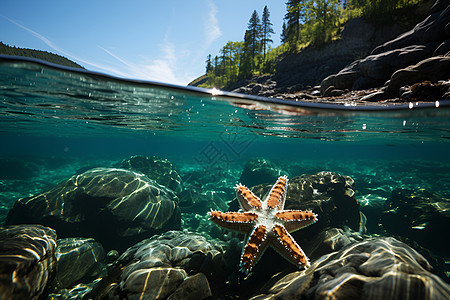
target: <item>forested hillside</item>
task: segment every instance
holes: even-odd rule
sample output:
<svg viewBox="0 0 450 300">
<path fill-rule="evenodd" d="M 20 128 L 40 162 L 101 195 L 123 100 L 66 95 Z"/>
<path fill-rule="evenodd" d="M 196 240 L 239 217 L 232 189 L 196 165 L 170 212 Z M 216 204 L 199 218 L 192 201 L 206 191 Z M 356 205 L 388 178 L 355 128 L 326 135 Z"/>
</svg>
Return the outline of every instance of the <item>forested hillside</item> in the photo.
<svg viewBox="0 0 450 300">
<path fill-rule="evenodd" d="M 404 17 L 409 8 L 419 5 L 425 0 L 287 0 L 286 5 L 286 11 L 282 28 L 280 27 L 281 45 L 275 48 L 271 48 L 272 41 L 271 36 L 274 32 L 270 17 L 269 7 L 264 7 L 260 16 L 256 10 L 251 14 L 247 27 L 244 31 L 243 41 L 230 41 L 222 47 L 219 54 L 214 56 L 209 54 L 206 60 L 206 73 L 189 84 L 209 88 L 213 87 L 224 89 L 243 79 L 249 79 L 256 75 L 274 74 L 277 60 L 281 55 L 297 53 L 309 46 L 316 47 L 321 47 L 329 41 L 339 39 L 343 26 L 351 19 L 362 17 L 370 22 L 381 24 L 397 22 L 406 22 L 410 20 Z"/>
<path fill-rule="evenodd" d="M 0 43 L 0 54 L 8 55 L 21 56 L 29 57 L 39 59 L 53 63 L 65 66 L 84 69 L 83 67 L 76 63 L 62 56 L 48 52 L 39 50 L 28 49 L 24 48 L 12 47 L 1 42 Z"/>
</svg>

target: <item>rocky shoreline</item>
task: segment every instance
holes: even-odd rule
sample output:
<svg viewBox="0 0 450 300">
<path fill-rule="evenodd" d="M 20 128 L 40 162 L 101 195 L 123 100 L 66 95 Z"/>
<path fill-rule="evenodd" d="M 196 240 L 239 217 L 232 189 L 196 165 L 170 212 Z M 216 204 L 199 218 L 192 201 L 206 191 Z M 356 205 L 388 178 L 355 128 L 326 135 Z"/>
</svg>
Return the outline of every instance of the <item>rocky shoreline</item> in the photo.
<svg viewBox="0 0 450 300">
<path fill-rule="evenodd" d="M 358 105 L 369 104 L 403 103 L 411 101 L 426 102 L 450 99 L 450 0 L 438 0 L 431 4 L 426 18 L 408 31 L 400 34 L 401 29 L 397 26 L 375 28 L 360 18 L 351 20 L 343 30 L 341 39 L 327 45 L 322 49 L 307 48 L 298 54 L 285 56 L 277 64 L 277 74 L 257 77 L 240 82 L 229 88 L 233 92 L 292 100 L 311 102 Z M 362 53 L 370 53 L 359 59 L 352 60 Z"/>
</svg>

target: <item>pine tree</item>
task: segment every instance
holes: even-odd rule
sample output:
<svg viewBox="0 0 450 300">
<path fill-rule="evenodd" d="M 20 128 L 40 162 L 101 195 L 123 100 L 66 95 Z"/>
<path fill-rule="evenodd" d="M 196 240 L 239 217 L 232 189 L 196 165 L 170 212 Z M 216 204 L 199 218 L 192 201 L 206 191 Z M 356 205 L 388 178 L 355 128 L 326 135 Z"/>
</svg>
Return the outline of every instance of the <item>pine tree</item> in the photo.
<svg viewBox="0 0 450 300">
<path fill-rule="evenodd" d="M 213 67 L 211 59 L 212 57 L 210 53 L 207 57 L 206 64 L 206 74 L 211 73 L 209 72 L 213 71 Z"/>
<path fill-rule="evenodd" d="M 248 24 L 249 44 L 250 52 L 252 60 L 251 63 L 251 71 L 253 72 L 255 69 L 255 60 L 256 56 L 260 53 L 261 45 L 261 22 L 259 18 L 258 13 L 254 10 Z"/>
<path fill-rule="evenodd" d="M 228 56 L 228 48 L 226 44 L 225 46 L 221 48 L 219 52 L 221 55 L 220 60 L 221 58 L 221 67 L 223 71 L 224 76 L 225 75 L 227 74 Z"/>
<path fill-rule="evenodd" d="M 241 56 L 239 68 L 239 77 L 242 78 L 247 78 L 251 76 L 252 74 L 252 68 L 253 62 L 252 64 L 253 59 L 251 54 L 252 44 L 251 40 L 252 40 L 250 31 L 246 30 L 244 37 L 244 43 L 243 43 Z"/>
<path fill-rule="evenodd" d="M 220 76 L 221 74 L 220 70 L 219 57 L 217 56 L 214 57 L 213 65 L 214 75 L 216 76 Z"/>
<path fill-rule="evenodd" d="M 238 63 L 235 60 L 234 50 L 235 48 L 235 43 L 231 41 L 229 41 L 220 51 L 221 55 L 222 63 L 221 61 L 221 66 L 223 69 L 223 74 L 225 77 L 225 84 L 226 86 L 229 82 L 234 80 L 237 76 L 237 72 L 235 69 L 234 65 Z"/>
<path fill-rule="evenodd" d="M 288 42 L 292 42 L 297 43 L 299 35 L 300 17 L 300 12 L 299 7 L 301 0 L 288 0 L 286 4 L 287 8 L 287 12 L 285 15 L 285 19 L 287 23 L 285 35 Z"/>
<path fill-rule="evenodd" d="M 232 80 L 233 82 L 237 80 L 239 78 L 240 74 L 239 75 L 240 70 L 239 70 L 241 63 L 242 56 L 244 44 L 244 42 L 240 41 L 238 42 L 233 42 L 233 45 L 231 49 L 231 56 L 233 61 L 232 68 Z"/>
<path fill-rule="evenodd" d="M 281 29 L 280 40 L 282 44 L 283 44 L 287 42 L 287 32 L 286 25 L 285 21 L 283 21 L 282 30 Z"/>
<path fill-rule="evenodd" d="M 308 6 L 308 22 L 312 24 L 312 42 L 317 45 L 321 45 L 331 38 L 332 32 L 338 26 L 339 8 L 339 0 L 317 0 L 313 2 L 316 4 Z"/>
<path fill-rule="evenodd" d="M 274 32 L 272 25 L 273 25 L 270 21 L 270 13 L 267 7 L 266 5 L 263 10 L 262 21 L 261 25 L 262 29 L 262 37 L 261 41 L 263 50 L 263 57 L 265 61 L 266 55 L 266 49 L 268 45 L 268 43 L 272 43 L 273 41 L 270 37 Z"/>
<path fill-rule="evenodd" d="M 295 48 L 299 40 L 300 34 L 300 29 L 301 23 L 304 23 L 305 11 L 307 4 L 308 0 L 288 0 L 286 4 L 287 8 L 287 12 L 284 19 L 288 23 L 286 24 L 285 37 L 286 41 L 291 45 L 291 47 Z"/>
</svg>

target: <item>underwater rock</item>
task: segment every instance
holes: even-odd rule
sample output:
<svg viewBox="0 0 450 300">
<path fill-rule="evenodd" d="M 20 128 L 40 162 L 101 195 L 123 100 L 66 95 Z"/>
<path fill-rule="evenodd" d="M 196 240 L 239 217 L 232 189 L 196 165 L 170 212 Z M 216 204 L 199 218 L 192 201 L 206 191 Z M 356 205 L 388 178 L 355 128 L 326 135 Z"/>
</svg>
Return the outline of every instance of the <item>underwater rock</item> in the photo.
<svg viewBox="0 0 450 300">
<path fill-rule="evenodd" d="M 78 284 L 75 286 L 68 289 L 63 289 L 53 293 L 49 294 L 48 298 L 46 299 L 51 300 L 75 300 L 90 299 L 85 297 L 92 291 L 93 286 L 97 285 L 100 279 L 98 279 L 88 284 L 84 284 L 82 283 Z"/>
<path fill-rule="evenodd" d="M 211 234 L 211 229 L 216 226 L 210 222 L 207 216 L 207 213 L 212 210 L 227 210 L 228 202 L 233 198 L 224 191 L 206 190 L 203 191 L 191 188 L 186 188 L 178 195 L 180 200 L 179 205 L 182 213 L 181 220 L 183 230 L 202 232 L 205 232 Z"/>
<path fill-rule="evenodd" d="M 368 232 L 373 233 L 380 233 L 384 231 L 381 224 L 381 218 L 386 200 L 386 198 L 376 194 L 364 194 L 366 195 L 361 195 L 357 197 L 360 207 L 361 212 L 367 217 L 367 222 L 366 224 Z"/>
<path fill-rule="evenodd" d="M 337 252 L 324 256 L 316 261 L 305 271 L 299 271 L 288 274 L 279 280 L 264 287 L 262 293 L 250 299 L 311 299 L 315 298 L 322 299 L 403 299 L 408 296 L 420 299 L 450 299 L 450 286 L 437 276 L 429 272 L 431 267 L 423 257 L 407 245 L 393 238 L 377 238 L 349 245 Z"/>
<path fill-rule="evenodd" d="M 360 233 L 352 231 L 350 228 L 346 227 L 345 229 L 339 228 L 326 228 L 317 234 L 302 242 L 303 247 L 305 252 L 307 253 L 311 260 L 319 259 L 322 255 L 326 255 L 339 250 L 351 244 L 362 241 L 363 237 Z"/>
<path fill-rule="evenodd" d="M 209 295 L 208 288 L 223 284 L 225 280 L 225 274 L 222 257 L 223 250 L 222 246 L 213 244 L 203 236 L 191 233 L 176 231 L 171 231 L 142 241 L 126 250 L 113 265 L 109 273 L 92 292 L 91 297 L 96 298 L 103 296 L 113 297 L 119 295 L 128 299 L 138 295 L 147 299 L 159 299 L 169 297 L 173 292 L 183 294 L 193 283 L 186 282 L 183 288 L 183 283 L 195 274 L 203 274 L 206 278 L 189 279 L 201 282 L 202 291 L 197 291 L 202 295 Z"/>
<path fill-rule="evenodd" d="M 19 226 L 0 227 L 0 299 L 38 299 L 43 293 L 48 283 L 54 274 L 56 262 L 55 252 L 56 248 L 56 232 L 52 229 L 38 225 L 17 225 Z"/>
<path fill-rule="evenodd" d="M 182 269 L 172 268 L 142 268 L 124 276 L 120 285 L 121 287 L 121 293 L 125 294 L 127 299 L 164 299 L 171 295 L 187 276 L 186 272 Z"/>
<path fill-rule="evenodd" d="M 91 237 L 102 244 L 106 249 L 115 249 L 122 251 L 131 245 L 144 238 L 167 230 L 180 228 L 180 211 L 178 205 L 178 199 L 174 192 L 143 175 L 128 170 L 109 168 L 96 168 L 79 175 L 74 175 L 68 180 L 59 184 L 47 192 L 18 200 L 8 214 L 6 224 L 37 223 L 56 229 L 59 237 Z"/>
<path fill-rule="evenodd" d="M 54 290 L 64 289 L 70 287 L 80 280 L 86 277 L 86 282 L 92 281 L 101 269 L 101 263 L 105 257 L 105 252 L 101 244 L 90 238 L 67 238 L 63 239 L 58 239 L 57 244 L 56 255 L 57 259 L 56 274 L 53 285 Z"/>
<path fill-rule="evenodd" d="M 212 296 L 208 281 L 206 277 L 203 273 L 198 273 L 194 275 L 187 277 L 179 286 L 168 298 L 168 300 L 175 300 L 179 299 L 192 300 L 198 300 L 205 299 Z"/>
<path fill-rule="evenodd" d="M 26 180 L 37 175 L 39 170 L 39 166 L 35 163 L 19 159 L 0 158 L 0 163 L 1 166 L 0 171 L 0 179 L 15 180 Z"/>
<path fill-rule="evenodd" d="M 242 273 L 237 273 L 240 258 L 242 250 L 242 244 L 235 241 L 231 240 L 224 255 L 229 275 L 228 281 L 231 288 L 227 288 L 227 290 L 232 289 L 229 293 L 231 298 L 238 295 L 244 298 L 248 298 L 253 294 L 259 291 L 263 286 L 274 282 L 274 278 L 280 279 L 285 275 L 300 270 L 279 255 L 274 249 L 270 248 L 266 251 L 249 275 L 243 278 Z M 299 244 L 310 259 L 313 262 L 323 256 L 340 250 L 349 245 L 362 241 L 364 237 L 360 234 L 351 230 L 347 227 L 345 230 L 338 228 L 327 228 L 315 235 L 311 235 L 299 240 Z"/>
<path fill-rule="evenodd" d="M 197 168 L 187 168 L 182 170 L 183 175 L 182 177 L 184 184 L 184 189 L 192 189 L 196 190 L 200 192 L 213 190 L 219 192 L 219 191 L 224 192 L 232 198 L 235 192 L 234 187 L 240 175 L 240 170 L 236 167 L 232 167 L 232 169 L 214 168 L 207 169 L 199 167 Z"/>
<path fill-rule="evenodd" d="M 161 158 L 154 156 L 150 157 L 142 156 L 137 155 L 125 160 L 120 163 L 120 168 L 127 169 L 137 172 L 143 173 L 145 175 L 149 178 L 154 180 L 160 184 L 172 190 L 177 193 L 179 193 L 183 190 L 182 180 L 175 168 L 169 160 Z"/>
<path fill-rule="evenodd" d="M 222 191 L 209 190 L 203 191 L 199 191 L 192 189 L 186 189 L 178 195 L 180 200 L 179 205 L 183 213 L 192 213 L 205 214 L 211 210 L 226 210 L 228 205 L 226 204 L 229 202 L 230 198 L 228 194 Z"/>
<path fill-rule="evenodd" d="M 286 175 L 286 172 L 284 172 L 280 169 L 275 166 L 272 162 L 264 158 L 253 158 L 248 161 L 245 166 L 241 175 L 240 180 L 242 184 L 250 187 L 258 184 L 267 183 L 272 183 L 276 181 L 280 175 Z"/>
<path fill-rule="evenodd" d="M 303 175 L 295 177 L 289 180 L 286 197 L 285 209 L 304 210 L 311 210 L 318 215 L 318 221 L 315 225 L 304 229 L 302 234 L 309 235 L 316 233 L 327 227 L 338 227 L 347 226 L 356 231 L 360 230 L 360 218 L 359 205 L 354 196 L 355 192 L 355 186 L 354 181 L 351 177 L 332 172 L 321 172 L 311 175 Z M 271 188 L 271 184 L 262 184 L 252 188 L 252 191 L 258 196 L 265 195 Z"/>
<path fill-rule="evenodd" d="M 448 275 L 448 264 L 444 258 L 437 255 L 430 250 L 422 246 L 414 240 L 400 236 L 396 236 L 395 238 L 400 241 L 406 244 L 415 250 L 420 254 L 428 261 L 431 266 L 433 273 L 438 276 L 446 282 L 450 284 L 450 278 Z"/>
<path fill-rule="evenodd" d="M 448 235 L 448 230 L 450 227 L 450 201 L 437 194 L 421 189 L 415 190 L 401 189 L 397 189 L 392 192 L 390 197 L 386 202 L 381 218 L 383 226 L 390 234 L 402 236 L 410 238 L 416 241 L 424 247 L 429 249 L 439 255 L 446 257 L 450 248 L 450 242 L 448 238 L 441 238 Z"/>
</svg>

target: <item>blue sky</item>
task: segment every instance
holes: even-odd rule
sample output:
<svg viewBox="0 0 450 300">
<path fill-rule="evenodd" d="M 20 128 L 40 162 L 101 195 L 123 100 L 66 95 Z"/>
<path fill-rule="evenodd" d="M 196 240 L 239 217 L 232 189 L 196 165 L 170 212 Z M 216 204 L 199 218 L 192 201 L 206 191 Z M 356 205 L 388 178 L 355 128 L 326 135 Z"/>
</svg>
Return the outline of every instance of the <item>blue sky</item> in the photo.
<svg viewBox="0 0 450 300">
<path fill-rule="evenodd" d="M 256 9 L 261 18 L 263 7 L 268 6 L 275 33 L 272 37 L 274 47 L 279 45 L 279 36 L 286 8 L 284 1 L 276 0 L 269 1 L 253 0 L 203 0 L 187 1 L 177 0 L 163 1 L 147 0 L 111 1 L 99 0 L 58 1 L 0 0 L 0 41 L 9 45 L 48 51 L 62 55 L 80 64 L 88 69 L 122 77 L 155 81 L 184 85 L 204 73 L 207 54 L 218 55 L 220 49 L 229 41 L 242 41 L 251 13 Z"/>
</svg>

